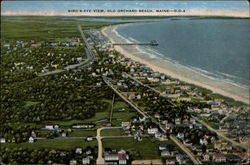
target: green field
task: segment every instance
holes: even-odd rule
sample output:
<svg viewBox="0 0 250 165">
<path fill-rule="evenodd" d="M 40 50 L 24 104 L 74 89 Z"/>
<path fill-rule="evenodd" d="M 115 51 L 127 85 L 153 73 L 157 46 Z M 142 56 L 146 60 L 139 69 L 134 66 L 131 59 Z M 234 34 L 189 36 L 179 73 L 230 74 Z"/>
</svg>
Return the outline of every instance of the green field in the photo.
<svg viewBox="0 0 250 165">
<path fill-rule="evenodd" d="M 160 158 L 160 153 L 158 149 L 159 145 L 159 144 L 163 144 L 163 143 L 168 145 L 170 149 L 175 149 L 177 148 L 172 141 L 167 141 L 161 142 L 153 140 L 149 138 L 142 138 L 144 139 L 140 142 L 138 142 L 133 138 L 121 138 L 117 139 L 102 139 L 104 148 L 108 148 L 120 150 L 121 149 L 123 149 L 129 152 L 131 155 L 133 159 L 156 159 Z"/>
<path fill-rule="evenodd" d="M 56 38 L 77 37 L 80 35 L 77 29 L 77 24 L 80 24 L 83 29 L 98 28 L 109 25 L 116 24 L 118 23 L 102 22 L 81 21 L 65 19 L 65 17 L 56 17 L 34 16 L 1 16 L 1 38 L 4 39 L 12 39 L 31 40 L 29 39 L 38 40 L 44 40 L 42 41 L 53 40 L 53 42 Z"/>
<path fill-rule="evenodd" d="M 124 133 L 123 129 L 106 129 L 101 131 L 101 136 L 123 136 L 124 134 Z"/>
<path fill-rule="evenodd" d="M 88 146 L 97 146 L 97 141 L 87 142 L 84 141 L 86 140 L 72 139 L 51 139 L 47 140 L 39 140 L 34 143 L 26 143 L 28 142 L 16 144 L 17 143 L 9 143 L 1 144 L 1 146 L 11 148 L 17 148 L 17 147 L 21 148 L 38 149 L 42 148 L 57 149 L 63 149 L 67 150 L 74 149 L 78 147 L 84 148 Z"/>
<path fill-rule="evenodd" d="M 74 131 L 67 136 L 72 137 L 86 137 L 90 136 L 95 137 L 96 135 L 96 131 L 95 130 L 91 131 L 93 130 L 77 130 L 79 131 Z"/>
<path fill-rule="evenodd" d="M 41 102 L 26 101 L 25 103 L 25 107 L 26 107 L 38 104 L 39 103 Z"/>
</svg>

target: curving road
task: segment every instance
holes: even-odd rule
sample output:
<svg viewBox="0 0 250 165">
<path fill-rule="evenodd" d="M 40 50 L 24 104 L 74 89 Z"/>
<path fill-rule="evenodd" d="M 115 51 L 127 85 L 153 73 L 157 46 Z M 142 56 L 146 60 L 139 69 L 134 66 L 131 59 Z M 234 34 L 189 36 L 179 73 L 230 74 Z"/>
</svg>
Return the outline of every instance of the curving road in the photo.
<svg viewBox="0 0 250 165">
<path fill-rule="evenodd" d="M 101 141 L 103 137 L 101 135 L 101 131 L 105 129 L 119 129 L 123 127 L 101 127 L 103 128 L 98 128 L 97 130 L 97 134 L 96 138 L 98 142 L 98 158 L 96 159 L 96 163 L 97 165 L 101 165 L 105 164 L 105 161 L 102 155 L 103 151 L 102 141 Z"/>
</svg>

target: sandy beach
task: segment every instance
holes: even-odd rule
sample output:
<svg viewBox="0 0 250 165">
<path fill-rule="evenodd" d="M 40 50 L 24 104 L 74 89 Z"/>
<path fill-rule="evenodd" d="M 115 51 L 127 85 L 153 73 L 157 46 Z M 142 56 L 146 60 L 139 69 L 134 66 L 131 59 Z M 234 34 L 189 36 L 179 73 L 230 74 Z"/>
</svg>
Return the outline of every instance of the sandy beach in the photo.
<svg viewBox="0 0 250 165">
<path fill-rule="evenodd" d="M 182 65 L 176 64 L 166 59 L 152 57 L 149 53 L 142 51 L 136 46 L 117 46 L 117 44 L 114 48 L 126 57 L 131 58 L 131 59 L 146 65 L 154 70 L 165 74 L 177 79 L 209 89 L 216 93 L 233 98 L 236 100 L 244 102 L 249 104 L 249 90 L 240 87 L 236 85 L 211 78 L 187 67 Z M 110 39 L 111 43 L 120 42 L 128 42 L 118 34 L 115 30 L 118 26 L 127 26 L 125 25 L 116 25 L 114 26 L 110 26 L 102 28 L 101 33 L 105 36 Z"/>
</svg>

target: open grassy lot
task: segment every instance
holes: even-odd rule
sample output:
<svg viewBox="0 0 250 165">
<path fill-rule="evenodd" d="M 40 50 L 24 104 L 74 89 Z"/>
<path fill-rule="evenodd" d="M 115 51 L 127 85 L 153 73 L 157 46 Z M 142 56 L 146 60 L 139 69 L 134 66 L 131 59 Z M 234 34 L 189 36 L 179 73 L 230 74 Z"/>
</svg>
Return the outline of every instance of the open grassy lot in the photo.
<svg viewBox="0 0 250 165">
<path fill-rule="evenodd" d="M 137 112 L 131 108 L 130 108 L 128 104 L 127 104 L 123 101 L 116 101 L 114 104 L 114 108 L 112 118 L 112 125 L 115 126 L 120 126 L 121 124 L 121 122 L 128 121 L 130 121 L 131 118 L 135 116 L 136 116 Z M 123 111 L 120 110 L 125 110 Z"/>
<path fill-rule="evenodd" d="M 84 141 L 86 140 L 72 139 L 49 139 L 47 140 L 39 140 L 34 143 L 26 143 L 28 142 L 16 144 L 17 143 L 9 143 L 1 144 L 1 146 L 11 148 L 17 148 L 17 147 L 33 149 L 47 148 L 52 149 L 63 149 L 68 150 L 73 149 L 79 147 L 83 148 L 89 146 L 97 146 L 97 141 L 87 142 Z"/>
<path fill-rule="evenodd" d="M 176 149 L 176 147 L 172 141 L 168 141 L 162 142 L 156 141 L 150 138 L 142 138 L 144 139 L 140 142 L 138 142 L 133 138 L 120 138 L 116 139 L 102 139 L 104 148 L 109 148 L 116 149 L 118 150 L 123 149 L 129 152 L 130 152 L 131 155 L 133 159 L 156 159 L 160 158 L 160 153 L 158 149 L 159 145 L 159 144 L 163 144 L 163 143 L 168 145 L 170 149 Z"/>
<path fill-rule="evenodd" d="M 133 111 L 129 110 L 131 111 L 118 112 L 114 112 L 113 115 L 112 125 L 115 126 L 121 126 L 122 121 L 123 122 L 130 121 L 131 118 L 135 116 L 136 116 L 136 112 L 134 111 Z"/>
<path fill-rule="evenodd" d="M 56 38 L 72 37 L 79 36 L 79 33 L 77 29 L 77 24 L 81 25 L 83 29 L 98 28 L 108 25 L 114 24 L 118 23 L 100 22 L 81 21 L 65 19 L 65 17 L 57 17 L 35 16 L 1 16 L 1 35 L 2 39 L 12 39 L 31 40 L 29 39 L 37 40 L 41 40 L 45 41 L 49 40 L 53 40 Z"/>
<path fill-rule="evenodd" d="M 74 130 L 73 132 L 69 134 L 69 137 L 83 137 L 92 136 L 92 137 L 96 136 L 96 131 L 94 130 Z"/>
<path fill-rule="evenodd" d="M 39 102 L 30 101 L 26 101 L 25 103 L 25 107 L 26 107 L 38 104 Z"/>
<path fill-rule="evenodd" d="M 128 109 L 129 108 L 128 104 L 127 104 L 123 101 L 116 101 L 114 104 L 114 111 L 117 111 L 124 108 L 124 109 Z"/>
<path fill-rule="evenodd" d="M 107 130 L 102 130 L 101 132 L 101 136 L 123 136 L 124 134 L 124 130 L 122 129 L 105 129 Z"/>
</svg>

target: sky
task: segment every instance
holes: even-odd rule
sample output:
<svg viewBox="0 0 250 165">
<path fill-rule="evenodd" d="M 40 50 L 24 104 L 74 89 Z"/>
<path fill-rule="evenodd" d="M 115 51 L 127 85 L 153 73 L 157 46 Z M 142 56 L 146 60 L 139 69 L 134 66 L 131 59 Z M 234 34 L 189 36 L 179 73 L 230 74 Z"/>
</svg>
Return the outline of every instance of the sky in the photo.
<svg viewBox="0 0 250 165">
<path fill-rule="evenodd" d="M 209 15 L 221 15 L 240 16 L 244 16 L 249 17 L 249 5 L 247 1 L 241 1 L 236 1 L 3 1 L 1 5 L 1 14 L 4 15 L 66 15 L 71 15 L 66 11 L 76 9 L 76 10 L 85 9 L 101 9 L 105 10 L 110 9 L 153 9 L 186 9 L 186 14 Z M 74 13 L 72 14 L 89 15 L 94 15 L 97 13 Z M 143 13 L 146 15 L 149 15 L 153 13 Z M 168 12 L 164 14 L 169 14 Z"/>
</svg>

